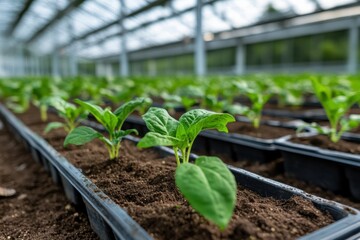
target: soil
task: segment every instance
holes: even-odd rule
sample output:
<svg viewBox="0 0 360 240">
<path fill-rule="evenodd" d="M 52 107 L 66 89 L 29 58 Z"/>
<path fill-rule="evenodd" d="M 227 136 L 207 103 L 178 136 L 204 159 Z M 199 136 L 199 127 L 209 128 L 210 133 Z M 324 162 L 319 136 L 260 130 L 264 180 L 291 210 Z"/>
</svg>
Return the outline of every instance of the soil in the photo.
<svg viewBox="0 0 360 240">
<path fill-rule="evenodd" d="M 178 191 L 175 185 L 174 176 L 176 165 L 175 157 L 162 157 L 153 150 L 139 150 L 133 143 L 125 141 L 122 145 L 120 158 L 116 160 L 107 160 L 107 153 L 102 143 L 98 141 L 94 141 L 81 147 L 72 147 L 68 149 L 63 149 L 61 138 L 65 134 L 54 132 L 45 136 L 54 146 L 58 150 L 76 166 L 82 169 L 85 174 L 99 187 L 117 203 L 121 206 L 143 227 L 156 239 L 242 239 L 246 238 L 265 239 L 292 239 L 306 234 L 334 222 L 331 216 L 318 210 L 311 202 L 300 197 L 294 197 L 288 200 L 276 200 L 272 198 L 264 198 L 238 185 L 237 202 L 234 215 L 227 229 L 222 232 L 199 215 L 191 208 Z M 42 135 L 41 128 L 46 125 L 40 122 L 31 126 L 35 131 Z M 33 113 L 28 113 L 21 116 L 25 123 L 28 115 L 38 115 Z"/>
<path fill-rule="evenodd" d="M 307 137 L 297 137 L 291 138 L 291 142 L 308 145 L 315 146 L 321 148 L 338 151 L 355 154 L 360 154 L 360 147 L 359 143 L 352 142 L 344 140 L 340 140 L 334 144 L 327 136 L 323 135 L 315 135 L 317 136 Z"/>
<path fill-rule="evenodd" d="M 252 136 L 253 137 L 267 139 L 274 139 L 282 137 L 287 135 L 291 135 L 295 133 L 295 130 L 285 128 L 268 126 L 266 125 L 262 125 L 257 129 L 256 129 L 251 125 L 253 124 L 242 122 L 232 122 L 234 123 L 229 123 L 227 126 L 229 130 L 229 133 L 234 133 Z"/>
<path fill-rule="evenodd" d="M 335 201 L 343 204 L 360 210 L 360 201 L 336 194 L 332 192 L 313 185 L 307 183 L 291 177 L 285 176 L 283 159 L 280 158 L 274 161 L 267 163 L 259 163 L 247 161 L 239 161 L 235 162 L 229 158 L 223 157 L 221 159 L 228 164 L 241 168 L 242 168 L 260 175 L 295 187 L 303 190 L 308 193 L 327 199 Z"/>
<path fill-rule="evenodd" d="M 67 201 L 61 189 L 53 183 L 51 179 L 41 166 L 36 164 L 31 158 L 31 154 L 24 149 L 12 136 L 4 130 L 0 130 L 0 166 L 1 186 L 6 187 L 13 188 L 17 191 L 16 195 L 10 198 L 0 198 L 0 239 L 51 239 L 58 240 L 67 239 L 71 240 L 80 239 L 99 239 L 92 230 L 89 224 L 85 213 L 79 211 Z"/>
</svg>

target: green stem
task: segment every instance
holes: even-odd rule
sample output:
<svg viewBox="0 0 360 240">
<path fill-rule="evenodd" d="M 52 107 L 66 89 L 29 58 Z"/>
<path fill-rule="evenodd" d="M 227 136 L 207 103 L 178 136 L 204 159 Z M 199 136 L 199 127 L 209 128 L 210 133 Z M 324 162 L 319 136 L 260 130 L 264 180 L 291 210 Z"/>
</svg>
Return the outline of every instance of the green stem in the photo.
<svg viewBox="0 0 360 240">
<path fill-rule="evenodd" d="M 41 119 L 42 121 L 46 121 L 47 119 L 47 107 L 44 105 L 40 105 L 40 109 Z"/>
<path fill-rule="evenodd" d="M 258 129 L 260 125 L 260 121 L 261 117 L 259 116 L 257 117 L 255 117 L 253 121 L 253 124 L 254 128 Z"/>
<path fill-rule="evenodd" d="M 187 162 L 188 164 L 190 156 L 193 143 L 192 141 L 187 149 L 186 163 Z"/>
<path fill-rule="evenodd" d="M 180 166 L 180 161 L 178 153 L 178 148 L 174 147 L 173 149 L 174 151 L 177 164 L 177 166 Z"/>
</svg>

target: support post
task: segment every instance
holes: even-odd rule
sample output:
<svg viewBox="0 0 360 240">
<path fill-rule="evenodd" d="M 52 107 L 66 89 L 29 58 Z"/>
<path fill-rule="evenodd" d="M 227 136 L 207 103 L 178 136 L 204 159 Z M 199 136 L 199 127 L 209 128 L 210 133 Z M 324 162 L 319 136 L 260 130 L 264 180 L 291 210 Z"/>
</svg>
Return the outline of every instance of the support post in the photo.
<svg viewBox="0 0 360 240">
<path fill-rule="evenodd" d="M 59 75 L 59 57 L 58 50 L 54 49 L 54 52 L 52 54 L 52 62 L 51 60 L 52 66 L 52 76 L 55 77 L 59 77 L 60 73 Z"/>
<path fill-rule="evenodd" d="M 72 76 L 77 76 L 78 74 L 78 70 L 76 52 L 76 44 L 74 41 L 69 47 L 69 53 L 68 51 L 69 60 L 68 58 L 69 64 L 69 75 Z M 74 33 L 73 20 L 69 15 L 68 20 L 68 33 L 71 39 L 73 40 L 75 35 Z M 70 2 L 70 0 L 69 0 L 69 4 Z"/>
<path fill-rule="evenodd" d="M 197 76 L 202 76 L 206 74 L 206 54 L 202 30 L 202 10 L 203 0 L 197 0 L 196 4 L 196 17 L 195 38 L 195 46 L 194 44 L 195 50 L 194 48 L 195 56 L 195 62 L 194 60 L 195 66 L 195 72 Z"/>
<path fill-rule="evenodd" d="M 15 75 L 20 76 L 24 76 L 26 73 L 26 69 L 24 49 L 22 47 L 18 47 L 16 51 L 17 56 L 18 66 L 15 67 L 15 72 L 14 70 Z"/>
<path fill-rule="evenodd" d="M 126 9 L 125 2 L 124 0 L 120 0 L 120 6 L 121 4 L 120 11 L 120 17 L 119 21 L 120 31 L 122 33 L 120 41 L 121 41 L 121 46 L 120 50 L 121 50 L 120 54 L 119 58 L 120 57 L 119 61 L 120 63 L 119 70 L 120 68 L 120 76 L 125 77 L 127 77 L 129 74 L 129 67 L 127 51 L 127 42 L 126 29 L 124 25 L 124 18 L 126 14 L 125 9 Z"/>
<path fill-rule="evenodd" d="M 348 42 L 349 40 L 348 49 L 347 69 L 347 71 L 352 74 L 353 74 L 357 72 L 358 59 L 357 56 L 358 52 L 359 36 L 359 30 L 355 20 L 354 18 L 354 22 L 349 29 L 349 33 Z"/>
<path fill-rule="evenodd" d="M 235 70 L 235 74 L 237 75 L 240 75 L 245 73 L 245 67 L 246 69 L 245 63 L 246 51 L 245 46 L 240 40 L 237 44 L 236 49 Z"/>
</svg>

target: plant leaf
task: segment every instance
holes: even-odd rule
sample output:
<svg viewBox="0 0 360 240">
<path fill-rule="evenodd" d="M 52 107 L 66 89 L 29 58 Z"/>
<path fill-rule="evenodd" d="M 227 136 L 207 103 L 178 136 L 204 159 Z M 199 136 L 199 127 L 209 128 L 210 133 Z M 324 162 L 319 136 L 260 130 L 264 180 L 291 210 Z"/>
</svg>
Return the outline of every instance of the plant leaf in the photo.
<svg viewBox="0 0 360 240">
<path fill-rule="evenodd" d="M 179 143 L 179 139 L 176 138 L 171 136 L 165 135 L 160 134 L 155 132 L 149 132 L 139 141 L 140 142 L 136 145 L 141 148 L 146 148 L 156 146 L 175 146 Z"/>
<path fill-rule="evenodd" d="M 234 177 L 223 162 L 218 157 L 205 157 L 203 156 L 196 159 L 195 164 L 189 163 L 184 163 L 177 167 L 175 178 L 176 184 L 180 191 L 189 202 L 194 209 L 208 220 L 216 224 L 220 229 L 224 229 L 229 222 L 232 216 L 236 201 L 236 197 L 237 185 Z"/>
<path fill-rule="evenodd" d="M 190 141 L 193 141 L 200 132 L 201 131 L 207 129 L 216 129 L 223 132 L 228 132 L 226 125 L 230 122 L 234 122 L 235 118 L 231 115 L 226 113 L 217 113 L 201 109 L 194 109 L 184 114 L 180 117 L 179 122 L 184 126 L 184 130 L 187 134 Z M 180 136 L 178 132 L 176 136 Z"/>
<path fill-rule="evenodd" d="M 96 105 L 94 105 L 90 103 L 82 101 L 78 99 L 76 99 L 75 102 L 81 106 L 86 110 L 90 112 L 97 120 L 99 122 L 103 125 L 105 125 L 104 119 L 103 118 L 104 110 L 100 107 Z"/>
<path fill-rule="evenodd" d="M 81 126 L 74 129 L 69 133 L 65 139 L 64 144 L 65 148 L 68 144 L 80 145 L 84 144 L 93 140 L 94 139 L 102 137 L 102 136 L 100 133 L 89 127 L 83 126 Z"/>
<path fill-rule="evenodd" d="M 123 124 L 123 123 L 126 119 L 137 107 L 150 106 L 152 102 L 153 101 L 149 98 L 137 98 L 135 99 L 125 103 L 118 108 L 114 111 L 114 114 L 118 117 L 119 121 L 117 128 Z"/>
<path fill-rule="evenodd" d="M 113 133 L 114 132 L 116 127 L 118 123 L 118 119 L 116 115 L 112 113 L 109 109 L 105 109 L 103 112 L 103 124 L 105 128 L 106 128 L 109 133 Z"/>
<path fill-rule="evenodd" d="M 135 129 L 129 129 L 125 130 L 120 130 L 115 133 L 116 138 L 121 138 L 130 134 L 134 134 L 133 133 L 137 135 L 138 135 L 138 131 Z"/>
<path fill-rule="evenodd" d="M 153 107 L 151 107 L 147 112 L 147 113 L 143 115 L 143 118 L 145 122 L 147 127 L 151 132 L 155 132 L 159 134 L 164 135 L 175 137 L 176 135 L 176 130 L 178 126 L 179 122 L 170 116 L 166 110 L 161 108 Z"/>
<path fill-rule="evenodd" d="M 44 133 L 47 133 L 54 129 L 63 127 L 65 126 L 64 123 L 58 122 L 51 122 L 48 124 L 47 125 L 44 130 Z"/>
</svg>

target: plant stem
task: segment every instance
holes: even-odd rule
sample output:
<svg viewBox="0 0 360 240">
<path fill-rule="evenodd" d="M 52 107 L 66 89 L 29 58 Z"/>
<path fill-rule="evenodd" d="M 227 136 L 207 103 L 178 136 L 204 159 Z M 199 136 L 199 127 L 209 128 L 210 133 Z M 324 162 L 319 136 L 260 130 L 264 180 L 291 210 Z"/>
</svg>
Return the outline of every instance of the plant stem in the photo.
<svg viewBox="0 0 360 240">
<path fill-rule="evenodd" d="M 177 164 L 177 166 L 180 166 L 180 162 L 178 152 L 178 148 L 174 147 L 173 149 L 174 151 Z"/>
</svg>

